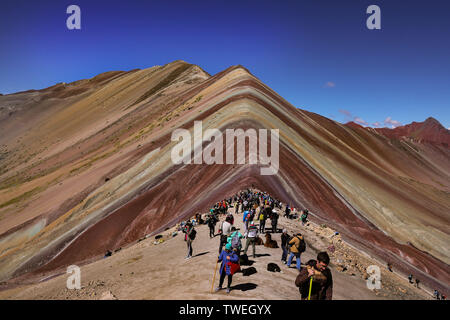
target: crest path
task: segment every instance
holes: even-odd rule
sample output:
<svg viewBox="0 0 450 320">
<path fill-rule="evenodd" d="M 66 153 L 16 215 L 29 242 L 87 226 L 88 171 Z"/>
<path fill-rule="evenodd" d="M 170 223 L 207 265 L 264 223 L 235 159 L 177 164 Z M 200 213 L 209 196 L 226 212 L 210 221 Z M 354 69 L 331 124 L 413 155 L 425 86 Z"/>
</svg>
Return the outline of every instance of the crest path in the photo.
<svg viewBox="0 0 450 320">
<path fill-rule="evenodd" d="M 294 282 L 298 272 L 293 262 L 290 269 L 280 261 L 282 252 L 281 248 L 272 249 L 256 245 L 256 258 L 248 257 L 258 272 L 249 276 L 238 273 L 233 276 L 232 290 L 228 295 L 225 290 L 215 293 L 210 293 L 214 271 L 218 255 L 219 236 L 210 239 L 208 225 L 196 225 L 197 235 L 193 243 L 193 258 L 186 260 L 187 248 L 183 233 L 179 232 L 177 236 L 171 237 L 175 227 L 162 233 L 165 241 L 157 245 L 153 236 L 125 248 L 109 257 L 81 266 L 81 290 L 70 290 L 66 288 L 67 274 L 61 274 L 48 280 L 33 285 L 24 285 L 0 292 L 0 299 L 98 299 L 110 292 L 118 299 L 196 299 L 203 300 L 226 299 L 300 300 L 300 294 Z M 368 289 L 364 278 L 339 271 L 332 256 L 330 266 L 333 277 L 333 299 L 430 299 L 429 295 L 400 279 L 393 281 L 406 291 L 405 295 L 392 294 L 383 288 L 377 293 Z M 271 236 L 281 246 L 281 229 L 287 228 L 289 233 L 300 232 L 305 235 L 307 242 L 307 249 L 302 255 L 302 263 L 315 258 L 319 250 L 324 250 L 330 244 L 312 231 L 312 227 L 303 227 L 298 220 L 290 220 L 282 217 L 283 212 L 279 211 L 278 232 Z M 242 213 L 235 215 L 234 224 L 243 233 Z M 269 272 L 266 267 L 271 261 L 281 267 L 281 272 Z M 218 286 L 219 274 L 217 270 L 214 287 Z M 270 227 L 270 219 L 265 226 Z M 234 212 L 234 208 L 230 208 L 229 212 Z M 245 238 L 241 243 L 245 246 Z M 219 221 L 215 229 L 218 230 Z"/>
</svg>

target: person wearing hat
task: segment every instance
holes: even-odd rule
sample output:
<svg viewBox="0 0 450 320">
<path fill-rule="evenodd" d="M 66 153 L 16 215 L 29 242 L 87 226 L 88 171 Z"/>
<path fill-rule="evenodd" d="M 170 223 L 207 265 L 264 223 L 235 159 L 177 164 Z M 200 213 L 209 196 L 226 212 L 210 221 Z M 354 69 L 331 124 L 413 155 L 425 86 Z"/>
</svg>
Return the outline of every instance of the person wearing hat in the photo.
<svg viewBox="0 0 450 320">
<path fill-rule="evenodd" d="M 219 257 L 217 262 L 222 262 L 220 268 L 220 272 L 219 270 L 220 275 L 219 286 L 215 290 L 216 292 L 222 289 L 222 286 L 226 275 L 228 276 L 227 293 L 231 292 L 232 275 L 239 269 L 239 258 L 237 254 L 233 251 L 230 243 L 227 243 L 224 250 L 221 253 Z"/>
<path fill-rule="evenodd" d="M 256 240 L 258 235 L 258 229 L 255 225 L 253 221 L 251 221 L 248 229 L 245 233 L 246 241 L 245 249 L 244 250 L 244 254 L 247 254 L 247 251 L 250 244 L 252 244 L 253 252 L 253 258 L 257 257 L 256 256 L 255 248 L 256 244 Z"/>
<path fill-rule="evenodd" d="M 233 226 L 231 229 L 231 233 L 232 232 L 228 238 L 227 239 L 227 243 L 230 243 L 232 247 L 232 250 L 236 252 L 239 258 L 242 246 L 241 239 L 245 238 L 244 237 L 236 228 L 236 227 Z"/>
</svg>

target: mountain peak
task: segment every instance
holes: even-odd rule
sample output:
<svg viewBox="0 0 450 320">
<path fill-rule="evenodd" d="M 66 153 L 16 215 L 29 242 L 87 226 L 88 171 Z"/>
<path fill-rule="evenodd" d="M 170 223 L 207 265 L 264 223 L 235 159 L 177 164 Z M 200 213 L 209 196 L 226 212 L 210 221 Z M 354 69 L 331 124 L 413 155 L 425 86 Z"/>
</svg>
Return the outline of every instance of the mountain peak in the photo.
<svg viewBox="0 0 450 320">
<path fill-rule="evenodd" d="M 375 128 L 375 130 L 389 138 L 394 138 L 398 139 L 404 137 L 411 138 L 420 142 L 424 142 L 435 143 L 439 144 L 450 145 L 450 136 L 449 132 L 439 121 L 432 117 L 428 117 L 425 121 L 421 122 L 413 122 L 409 124 L 391 129 L 389 128 Z"/>
<path fill-rule="evenodd" d="M 444 128 L 440 122 L 434 118 L 433 117 L 429 117 L 422 123 L 425 125 L 436 125 L 440 127 Z"/>
</svg>

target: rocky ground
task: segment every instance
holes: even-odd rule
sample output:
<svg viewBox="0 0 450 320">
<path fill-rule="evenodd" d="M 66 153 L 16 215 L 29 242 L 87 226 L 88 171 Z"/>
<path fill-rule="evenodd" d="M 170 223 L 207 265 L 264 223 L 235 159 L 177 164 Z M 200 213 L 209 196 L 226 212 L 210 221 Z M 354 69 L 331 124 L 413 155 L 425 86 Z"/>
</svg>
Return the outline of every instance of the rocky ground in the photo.
<svg viewBox="0 0 450 320">
<path fill-rule="evenodd" d="M 290 268 L 280 262 L 281 248 L 256 247 L 257 258 L 249 258 L 257 272 L 249 276 L 238 273 L 233 277 L 232 290 L 228 295 L 224 290 L 217 293 L 211 293 L 211 288 L 218 285 L 218 271 L 213 286 L 212 282 L 218 254 L 219 237 L 210 238 L 208 227 L 204 225 L 197 225 L 197 237 L 193 242 L 194 258 L 185 260 L 187 249 L 183 234 L 174 228 L 166 230 L 157 241 L 154 236 L 146 238 L 131 246 L 114 253 L 109 257 L 81 266 L 81 289 L 66 289 L 67 274 L 63 274 L 32 285 L 24 285 L 0 292 L 0 299 L 87 299 L 91 300 L 106 299 L 252 299 L 298 300 L 300 296 L 294 282 L 297 272 L 294 262 Z M 302 256 L 303 263 L 315 257 L 319 251 L 328 250 L 331 258 L 330 268 L 332 272 L 334 284 L 333 299 L 433 299 L 428 292 L 410 285 L 406 278 L 393 272 L 389 272 L 385 266 L 348 245 L 335 230 L 309 222 L 303 227 L 298 220 L 292 220 L 282 217 L 283 212 L 279 212 L 278 233 L 273 234 L 273 238 L 280 245 L 281 229 L 287 228 L 289 234 L 300 232 L 304 234 L 307 244 L 306 252 Z M 381 270 L 381 290 L 368 290 L 366 283 L 367 275 L 365 271 L 368 265 L 378 265 Z M 281 272 L 269 272 L 266 267 L 271 261 L 281 267 Z M 235 225 L 243 231 L 242 214 L 235 215 Z M 270 219 L 265 225 L 270 227 Z M 234 212 L 234 207 L 229 210 Z"/>
</svg>

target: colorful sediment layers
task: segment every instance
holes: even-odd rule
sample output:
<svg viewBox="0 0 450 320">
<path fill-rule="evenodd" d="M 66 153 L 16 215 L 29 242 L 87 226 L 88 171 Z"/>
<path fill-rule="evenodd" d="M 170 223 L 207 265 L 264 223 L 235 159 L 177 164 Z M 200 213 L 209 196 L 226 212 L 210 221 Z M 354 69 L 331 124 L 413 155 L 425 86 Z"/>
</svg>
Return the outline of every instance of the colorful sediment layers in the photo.
<svg viewBox="0 0 450 320">
<path fill-rule="evenodd" d="M 450 164 L 449 131 L 433 119 L 396 129 L 365 128 L 352 123 L 344 125 L 311 112 L 295 108 L 240 65 L 211 76 L 197 66 L 181 61 L 176 61 L 167 65 L 126 72 L 109 72 L 90 79 L 0 97 L 0 235 L 0 281 L 34 281 L 71 265 L 102 257 L 107 250 L 114 250 L 172 226 L 183 219 L 208 208 L 214 202 L 252 185 L 298 207 L 308 207 L 312 218 L 336 229 L 352 244 L 383 261 L 389 261 L 404 273 L 413 273 L 425 283 L 444 292 L 449 289 Z M 194 122 L 202 120 L 203 131 L 210 129 L 279 129 L 279 169 L 277 175 L 260 175 L 261 164 L 173 164 L 170 152 L 177 143 L 170 138 L 177 127 L 194 131 Z M 212 141 L 204 141 L 205 148 Z"/>
</svg>

